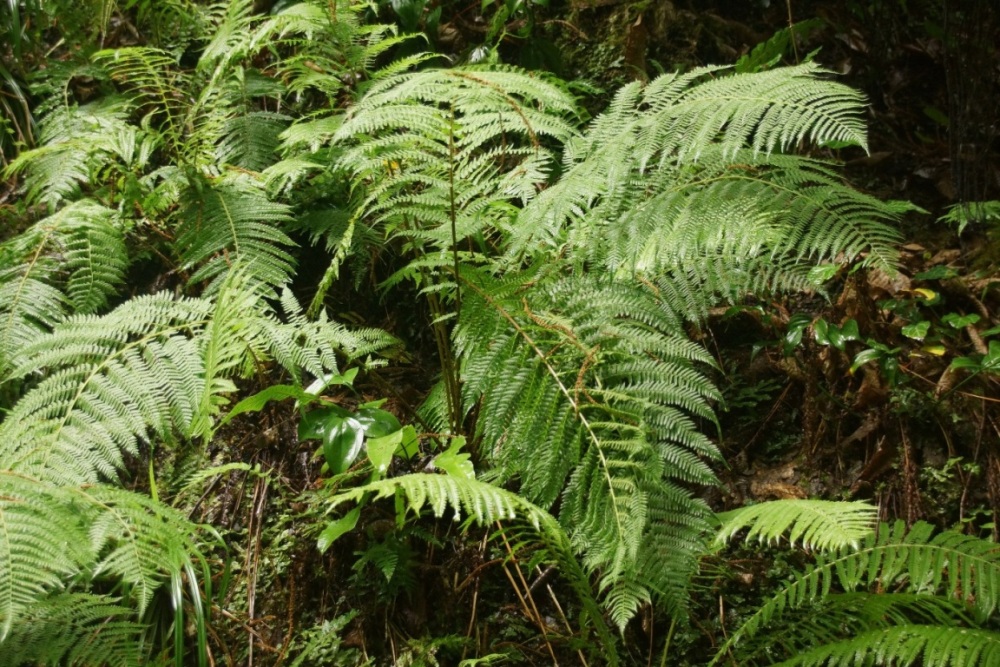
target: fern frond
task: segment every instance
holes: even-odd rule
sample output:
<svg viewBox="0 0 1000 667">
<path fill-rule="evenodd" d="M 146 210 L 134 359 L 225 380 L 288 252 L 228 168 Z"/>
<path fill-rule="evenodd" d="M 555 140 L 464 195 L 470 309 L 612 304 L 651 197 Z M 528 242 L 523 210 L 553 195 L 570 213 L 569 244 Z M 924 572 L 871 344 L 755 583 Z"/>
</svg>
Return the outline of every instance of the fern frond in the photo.
<svg viewBox="0 0 1000 667">
<path fill-rule="evenodd" d="M 143 636 L 147 629 L 137 618 L 135 610 L 110 597 L 83 593 L 60 593 L 35 601 L 30 609 L 0 644 L 0 667 L 19 667 L 26 664 L 105 665 L 117 667 L 134 667 L 143 664 Z"/>
<path fill-rule="evenodd" d="M 573 258 L 620 274 L 680 282 L 683 295 L 703 290 L 728 300 L 746 292 L 760 293 L 805 286 L 804 275 L 813 263 L 834 258 L 851 261 L 864 256 L 864 264 L 893 269 L 899 235 L 892 225 L 907 208 L 873 199 L 846 187 L 829 165 L 814 160 L 777 153 L 807 138 L 814 142 L 846 141 L 864 144 L 860 96 L 843 85 L 820 79 L 821 70 L 809 64 L 793 68 L 703 80 L 712 70 L 700 70 L 684 75 L 665 75 L 643 90 L 636 84 L 623 88 L 606 114 L 598 117 L 582 137 L 567 144 L 563 177 L 528 204 L 508 231 L 507 262 L 517 263 L 540 252 L 570 252 Z M 702 304 L 678 302 L 677 311 L 697 319 Z"/>
<path fill-rule="evenodd" d="M 195 175 L 190 186 L 184 194 L 177 245 L 181 252 L 184 267 L 193 271 L 190 282 L 210 281 L 209 294 L 217 289 L 222 278 L 233 265 L 242 264 L 250 268 L 254 277 L 273 287 L 286 284 L 294 267 L 293 258 L 286 249 L 294 244 L 280 227 L 290 220 L 290 210 L 286 205 L 270 201 L 261 184 L 242 173 L 231 173 L 214 181 L 206 181 Z"/>
<path fill-rule="evenodd" d="M 455 339 L 463 364 L 465 404 L 481 406 L 477 428 L 501 480 L 518 479 L 526 498 L 548 508 L 562 495 L 560 517 L 588 569 L 600 571 L 614 620 L 622 626 L 652 589 L 680 593 L 670 604 L 677 609 L 684 608 L 684 586 L 674 586 L 665 579 L 657 583 L 655 570 L 640 571 L 640 565 L 654 562 L 652 554 L 692 567 L 673 570 L 682 577 L 692 573 L 708 509 L 682 488 L 681 483 L 712 484 L 714 476 L 704 460 L 718 457 L 715 447 L 698 430 L 693 417 L 712 420 L 708 402 L 717 392 L 695 365 L 712 363 L 705 352 L 676 333 L 678 320 L 659 306 L 644 287 L 591 278 L 567 279 L 548 285 L 531 274 L 497 283 L 480 276 L 481 284 L 466 279 L 466 295 Z"/>
<path fill-rule="evenodd" d="M 55 487 L 50 487 L 0 466 L 0 476 L 3 492 L 0 496 L 0 598 L 0 646 L 26 611 L 33 608 L 39 600 L 62 585 L 63 579 L 75 574 L 86 564 L 91 553 L 88 536 L 78 517 L 67 511 L 53 511 L 53 506 L 65 508 L 71 505 L 71 492 Z"/>
<path fill-rule="evenodd" d="M 549 513 L 519 495 L 474 479 L 464 479 L 453 476 L 417 473 L 375 482 L 339 493 L 330 499 L 330 509 L 346 502 L 359 502 L 371 495 L 376 499 L 391 498 L 401 492 L 405 497 L 407 510 L 419 515 L 426 507 L 439 519 L 449 510 L 454 521 L 468 520 L 484 528 L 497 523 L 507 526 L 523 526 L 531 529 L 544 548 L 547 561 L 557 565 L 582 602 L 581 626 L 595 631 L 604 649 L 603 659 L 610 665 L 618 664 L 615 639 L 605 624 L 600 610 L 592 596 L 589 579 L 575 558 L 570 541 L 560 524 Z"/>
<path fill-rule="evenodd" d="M 1000 548 L 994 543 L 952 531 L 936 533 L 930 524 L 918 523 L 909 530 L 900 522 L 893 526 L 883 525 L 856 550 L 848 549 L 817 557 L 817 562 L 766 602 L 733 633 L 712 664 L 722 660 L 728 649 L 752 638 L 770 624 L 779 623 L 785 614 L 822 599 L 836 586 L 846 592 L 869 588 L 923 596 L 939 596 L 966 604 L 972 616 L 984 618 L 993 613 L 1000 602 Z"/>
<path fill-rule="evenodd" d="M 71 317 L 53 332 L 21 350 L 15 361 L 12 377 L 28 377 L 45 368 L 50 374 L 15 405 L 7 419 L 0 426 L 0 468 L 72 485 L 96 481 L 99 476 L 113 476 L 121 461 L 122 451 L 135 452 L 137 438 L 145 435 L 148 428 L 166 438 L 175 424 L 184 431 L 197 408 L 193 397 L 200 391 L 203 369 L 196 345 L 185 333 L 191 328 L 201 326 L 208 316 L 208 303 L 191 300 L 176 300 L 161 295 L 133 298 L 104 317 Z"/>
<path fill-rule="evenodd" d="M 813 500 L 788 499 L 752 505 L 717 515 L 721 524 L 716 539 L 716 544 L 721 545 L 731 540 L 741 530 L 749 528 L 745 540 L 756 539 L 761 542 L 776 541 L 785 536 L 793 546 L 798 541 L 804 548 L 826 551 L 858 547 L 863 539 L 873 533 L 878 509 L 866 503 Z"/>
<path fill-rule="evenodd" d="M 45 203 L 51 211 L 64 202 L 74 200 L 81 191 L 94 183 L 96 174 L 109 163 L 117 161 L 128 170 L 136 170 L 147 162 L 155 141 L 149 134 L 127 123 L 132 104 L 122 99 L 112 97 L 78 107 L 57 107 L 42 119 L 39 147 L 21 153 L 7 168 L 6 174 L 24 174 L 23 190 L 27 201 Z M 127 150 L 130 142 L 133 150 Z"/>
<path fill-rule="evenodd" d="M 280 141 L 281 134 L 287 126 L 290 118 L 282 114 L 259 111 L 236 116 L 226 121 L 223 131 L 223 137 L 217 149 L 218 160 L 222 164 L 228 164 L 253 171 L 261 171 L 275 162 L 276 154 Z"/>
<path fill-rule="evenodd" d="M 184 143 L 185 131 L 183 125 L 185 93 L 178 83 L 179 76 L 176 58 L 167 52 L 151 47 L 135 46 L 101 51 L 93 56 L 93 61 L 108 70 L 113 78 L 136 96 L 139 101 L 148 103 L 152 117 L 160 117 L 164 134 L 176 149 Z"/>
<path fill-rule="evenodd" d="M 70 312 L 85 314 L 96 312 L 122 284 L 129 259 L 121 227 L 114 212 L 92 201 L 83 199 L 36 223 L 25 232 L 0 246 L 0 260 L 5 267 L 0 272 L 0 378 L 5 374 L 14 355 L 37 336 L 48 331 Z"/>
<path fill-rule="evenodd" d="M 921 665 L 925 667 L 995 667 L 1000 665 L 1000 633 L 980 629 L 934 625 L 904 625 L 861 633 L 848 639 L 819 647 L 778 664 L 782 667 L 805 666 L 876 664 Z"/>
<path fill-rule="evenodd" d="M 829 142 L 845 142 L 867 148 L 866 131 L 861 111 L 866 100 L 860 92 L 848 86 L 820 78 L 827 72 L 813 62 L 751 74 L 737 74 L 715 78 L 706 78 L 721 68 L 703 68 L 681 75 L 664 75 L 647 86 L 644 101 L 652 111 L 647 126 L 640 132 L 640 163 L 644 165 L 657 158 L 663 164 L 668 160 L 697 161 L 704 147 L 718 142 L 725 154 L 733 155 L 749 144 L 755 154 L 786 150 L 805 140 L 818 144 Z"/>
<path fill-rule="evenodd" d="M 548 175 L 551 157 L 539 144 L 545 136 L 563 141 L 575 132 L 566 119 L 576 112 L 574 102 L 562 89 L 549 82 L 514 69 L 471 69 L 433 70 L 387 77 L 374 82 L 363 99 L 351 110 L 333 140 L 351 145 L 338 162 L 358 184 L 370 178 L 375 180 L 360 208 L 362 217 L 369 216 L 377 226 L 408 238 L 418 237 L 438 248 L 448 248 L 455 242 L 504 223 L 510 212 L 503 203 L 528 200 Z"/>
</svg>

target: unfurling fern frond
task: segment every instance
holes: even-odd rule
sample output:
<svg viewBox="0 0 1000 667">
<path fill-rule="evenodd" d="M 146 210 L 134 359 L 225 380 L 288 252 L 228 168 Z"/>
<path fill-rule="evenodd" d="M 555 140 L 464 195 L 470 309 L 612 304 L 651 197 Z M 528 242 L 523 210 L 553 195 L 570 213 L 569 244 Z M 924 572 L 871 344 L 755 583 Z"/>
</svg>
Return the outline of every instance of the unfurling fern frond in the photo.
<svg viewBox="0 0 1000 667">
<path fill-rule="evenodd" d="M 939 665 L 988 664 L 969 660 L 971 656 L 996 656 L 996 636 L 976 629 L 996 611 L 1000 602 L 1000 547 L 994 543 L 952 531 L 936 532 L 932 526 L 921 522 L 908 529 L 900 522 L 892 526 L 883 525 L 857 548 L 848 547 L 817 557 L 817 562 L 768 600 L 731 635 L 711 664 L 722 663 L 731 652 L 748 658 L 748 664 L 758 664 L 759 639 L 780 634 L 786 655 L 796 656 L 787 664 L 867 664 L 872 655 L 889 664 L 910 664 L 916 654 Z M 854 596 L 871 596 L 863 600 L 866 613 L 859 613 Z M 867 648 L 859 643 L 863 635 L 874 642 Z M 855 521 L 852 512 L 847 512 L 848 526 Z M 774 654 L 759 658 L 773 664 Z"/>
<path fill-rule="evenodd" d="M 36 223 L 25 232 L 0 246 L 0 348 L 0 379 L 8 372 L 10 362 L 20 349 L 40 335 L 47 332 L 70 312 L 85 314 L 96 312 L 121 285 L 129 261 L 122 230 L 116 213 L 90 200 L 81 200 Z"/>
<path fill-rule="evenodd" d="M 519 495 L 480 481 L 447 475 L 425 474 L 417 473 L 370 483 L 335 495 L 330 502 L 331 509 L 346 502 L 359 502 L 372 495 L 377 499 L 394 497 L 398 492 L 405 496 L 407 509 L 418 515 L 427 507 L 438 518 L 450 510 L 455 521 L 467 520 L 484 528 L 499 523 L 509 532 L 511 541 L 519 527 L 533 531 L 535 538 L 529 541 L 542 547 L 545 560 L 557 566 L 564 577 L 578 595 L 582 606 L 580 622 L 583 629 L 593 629 L 604 650 L 602 657 L 605 663 L 611 665 L 618 664 L 615 639 L 605 624 L 601 611 L 592 596 L 589 579 L 577 561 L 570 540 L 559 522 L 546 511 Z"/>
<path fill-rule="evenodd" d="M 697 428 L 696 418 L 711 423 L 713 419 L 708 403 L 718 392 L 697 367 L 712 362 L 703 350 L 677 333 L 677 321 L 645 287 L 595 278 L 567 279 L 548 284 L 535 274 L 496 283 L 482 277 L 464 281 L 465 297 L 455 344 L 462 360 L 466 406 L 479 405 L 478 431 L 502 481 L 517 480 L 526 498 L 548 508 L 561 496 L 560 518 L 590 571 L 598 571 L 613 619 L 623 626 L 641 601 L 656 591 L 677 614 L 685 607 L 686 578 L 694 571 L 708 512 L 684 487 L 685 483 L 710 484 L 716 479 L 705 461 L 718 457 L 716 448 Z M 671 568 L 656 566 L 656 562 L 671 561 Z"/>
</svg>

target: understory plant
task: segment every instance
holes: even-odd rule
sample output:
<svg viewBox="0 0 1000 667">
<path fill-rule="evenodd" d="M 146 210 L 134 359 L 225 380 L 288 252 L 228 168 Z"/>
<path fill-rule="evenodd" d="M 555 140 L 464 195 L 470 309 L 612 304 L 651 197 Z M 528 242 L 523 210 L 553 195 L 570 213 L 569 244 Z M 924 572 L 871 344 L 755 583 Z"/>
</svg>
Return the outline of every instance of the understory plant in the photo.
<svg viewBox="0 0 1000 667">
<path fill-rule="evenodd" d="M 710 514 L 694 489 L 715 482 L 712 403 L 719 399 L 708 354 L 688 337 L 713 305 L 795 289 L 822 290 L 815 267 L 840 262 L 893 270 L 898 235 L 891 224 L 907 206 L 879 201 L 843 185 L 831 164 L 790 152 L 802 142 L 866 145 L 860 94 L 829 79 L 815 64 L 734 76 L 719 68 L 705 68 L 624 87 L 607 110 L 581 129 L 575 129 L 573 100 L 560 82 L 510 68 L 470 68 L 402 73 L 377 81 L 322 145 L 341 152 L 330 169 L 350 175 L 354 199 L 343 237 L 352 244 L 335 257 L 328 276 L 338 271 L 349 253 L 397 252 L 405 263 L 382 284 L 387 291 L 408 279 L 426 296 L 441 363 L 442 379 L 421 410 L 432 428 L 471 437 L 486 480 L 512 488 L 542 508 L 555 510 L 613 622 L 621 628 L 649 602 L 681 619 Z M 300 160 L 301 131 L 291 127 L 288 159 Z"/>
<path fill-rule="evenodd" d="M 178 452 L 216 447 L 225 408 L 247 385 L 279 379 L 291 388 L 272 396 L 308 398 L 301 388 L 364 365 L 396 340 L 380 330 L 345 327 L 325 315 L 339 290 L 365 289 L 374 274 L 385 302 L 418 292 L 426 311 L 408 322 L 427 322 L 440 373 L 422 405 L 407 417 L 427 431 L 405 435 L 434 465 L 407 476 L 391 465 L 402 429 L 353 427 L 374 408 L 328 407 L 344 440 L 323 442 L 329 480 L 308 497 L 332 515 L 319 537 L 324 547 L 356 527 L 360 509 L 340 517 L 341 507 L 394 497 L 400 519 L 425 508 L 497 530 L 506 545 L 558 570 L 577 596 L 572 615 L 595 656 L 618 661 L 616 634 L 648 606 L 679 624 L 687 617 L 692 577 L 707 549 L 714 517 L 699 491 L 717 482 L 714 361 L 696 336 L 712 307 L 797 290 L 820 291 L 831 266 L 893 270 L 902 204 L 882 202 L 846 186 L 833 163 L 812 157 L 834 146 L 866 146 L 862 96 L 813 64 L 753 73 L 706 67 L 622 87 L 605 112 L 586 122 L 570 83 L 503 65 L 443 68 L 434 56 L 387 57 L 406 38 L 385 27 L 363 25 L 367 3 L 282 2 L 268 15 L 256 14 L 252 0 L 234 0 L 197 12 L 207 24 L 193 65 L 165 45 L 147 44 L 98 51 L 73 67 L 54 67 L 36 85 L 44 94 L 37 148 L 22 152 L 4 173 L 20 180 L 24 224 L 0 245 L 0 479 L 0 664 L 208 663 L 212 568 L 225 559 L 213 530 L 195 524 L 158 485 L 157 464 Z M 731 639 L 724 650 L 755 656 L 752 640 L 783 611 L 814 600 L 799 590 L 822 591 L 825 605 L 835 576 L 846 594 L 868 584 L 900 585 L 897 559 L 857 561 L 907 539 L 955 555 L 909 571 L 907 582 L 944 591 L 931 572 L 981 548 L 978 542 L 939 544 L 920 527 L 882 530 L 854 555 L 832 556 Z M 302 276 L 299 258 L 317 254 L 331 259 L 321 276 Z M 84 73 L 100 93 L 82 104 L 67 93 Z M 970 609 L 944 605 L 926 618 L 974 618 Z M 307 277 L 313 298 L 304 309 L 293 293 Z M 897 618 L 930 608 L 921 600 Z M 946 583 L 967 586 L 963 569 Z M 994 574 L 970 574 L 972 587 Z M 328 436 L 305 426 L 302 438 Z"/>
</svg>

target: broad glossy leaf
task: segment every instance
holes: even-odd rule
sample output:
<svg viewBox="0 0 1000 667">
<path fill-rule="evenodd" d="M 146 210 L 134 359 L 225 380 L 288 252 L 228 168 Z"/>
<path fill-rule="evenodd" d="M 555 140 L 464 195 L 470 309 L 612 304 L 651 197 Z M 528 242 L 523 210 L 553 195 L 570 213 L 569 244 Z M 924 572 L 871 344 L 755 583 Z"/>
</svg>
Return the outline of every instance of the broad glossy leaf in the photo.
<svg viewBox="0 0 1000 667">
<path fill-rule="evenodd" d="M 389 412 L 379 409 L 366 407 L 358 410 L 355 417 L 364 427 L 368 437 L 377 438 L 386 436 L 403 428 L 397 418 Z"/>
<path fill-rule="evenodd" d="M 367 440 L 366 446 L 369 459 L 375 469 L 376 474 L 379 478 L 387 471 L 389 466 L 396 451 L 402 442 L 403 430 L 401 429 L 382 437 L 372 437 Z"/>
<path fill-rule="evenodd" d="M 327 432 L 331 426 L 339 420 L 349 417 L 352 413 L 345 409 L 335 405 L 328 405 L 324 407 L 310 411 L 301 417 L 298 428 L 298 437 L 300 441 L 315 439 L 324 440 Z"/>
<path fill-rule="evenodd" d="M 907 337 L 915 340 L 922 341 L 926 336 L 929 331 L 931 322 L 925 320 L 920 322 L 914 323 L 903 327 L 901 331 L 902 334 Z"/>
<path fill-rule="evenodd" d="M 350 467 L 360 454 L 365 434 L 365 430 L 362 424 L 356 419 L 351 416 L 340 420 L 331 420 L 329 427 L 325 435 L 323 451 L 330 473 L 334 475 L 342 473 Z"/>
</svg>

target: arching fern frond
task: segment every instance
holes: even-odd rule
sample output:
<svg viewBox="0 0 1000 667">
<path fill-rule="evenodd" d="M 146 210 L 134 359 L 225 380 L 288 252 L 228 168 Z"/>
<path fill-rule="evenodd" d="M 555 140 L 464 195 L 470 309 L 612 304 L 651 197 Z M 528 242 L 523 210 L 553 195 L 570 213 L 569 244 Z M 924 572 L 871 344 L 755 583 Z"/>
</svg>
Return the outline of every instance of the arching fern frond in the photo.
<svg viewBox="0 0 1000 667">
<path fill-rule="evenodd" d="M 167 439 L 174 427 L 184 432 L 195 412 L 204 374 L 198 349 L 186 332 L 204 325 L 210 313 L 208 302 L 157 295 L 132 299 L 103 317 L 73 317 L 25 349 L 15 358 L 12 376 L 28 378 L 44 369 L 49 375 L 16 404 L 0 427 L 0 468 L 73 486 L 112 476 L 120 465 L 122 452 L 136 452 L 137 438 L 145 436 L 148 429 Z"/>
<path fill-rule="evenodd" d="M 507 260 L 516 263 L 539 252 L 569 252 L 572 257 L 621 274 L 681 282 L 684 295 L 704 290 L 730 300 L 736 295 L 804 287 L 807 270 L 817 261 L 863 259 L 863 263 L 891 270 L 899 237 L 892 225 L 910 207 L 881 202 L 848 188 L 828 165 L 811 159 L 777 153 L 808 139 L 815 143 L 843 141 L 864 145 L 860 95 L 843 85 L 820 78 L 822 72 L 812 64 L 766 72 L 704 80 L 713 70 L 700 70 L 684 75 L 664 75 L 643 89 L 636 83 L 622 89 L 607 112 L 594 121 L 583 137 L 567 143 L 563 177 L 528 204 L 509 230 Z M 725 227 L 727 234 L 711 237 L 713 231 Z"/>
<path fill-rule="evenodd" d="M 670 74 L 659 77 L 646 88 L 643 101 L 651 111 L 640 134 L 639 162 L 644 165 L 658 159 L 661 165 L 669 161 L 696 162 L 705 146 L 718 143 L 726 154 L 733 155 L 749 144 L 754 153 L 784 152 L 806 139 L 814 144 L 841 142 L 868 148 L 862 110 L 866 100 L 860 92 L 846 85 L 822 79 L 821 75 L 830 74 L 813 62 L 800 65 L 750 74 L 738 74 L 709 78 L 723 68 L 700 68 L 684 74 Z"/>
<path fill-rule="evenodd" d="M 536 535 L 529 543 L 540 545 L 544 551 L 544 560 L 558 566 L 562 574 L 579 597 L 581 604 L 581 627 L 595 632 L 604 649 L 603 660 L 610 665 L 618 664 L 615 640 L 605 623 L 600 609 L 592 597 L 589 579 L 577 561 L 569 539 L 557 520 L 547 512 L 519 495 L 474 479 L 465 479 L 454 476 L 416 473 L 375 482 L 339 493 L 330 499 L 330 509 L 346 502 L 359 502 L 372 495 L 376 499 L 391 498 L 400 493 L 405 496 L 407 510 L 418 515 L 426 508 L 439 518 L 451 510 L 454 521 L 461 521 L 467 517 L 469 522 L 485 527 L 501 523 L 511 531 L 510 537 L 514 542 L 518 526 L 532 531 Z"/>
<path fill-rule="evenodd" d="M 717 515 L 720 525 L 716 539 L 717 544 L 728 542 L 741 530 L 749 529 L 744 539 L 770 543 L 786 536 L 792 545 L 799 543 L 805 548 L 826 551 L 858 547 L 861 541 L 873 533 L 877 516 L 878 508 L 863 502 L 786 499 L 752 505 Z"/>
<path fill-rule="evenodd" d="M 83 593 L 62 593 L 36 601 L 4 640 L 0 640 L 0 667 L 19 667 L 26 664 L 105 665 L 112 667 L 133 667 L 143 663 L 142 641 L 146 628 L 137 618 L 135 610 L 110 597 Z"/>
<path fill-rule="evenodd" d="M 969 620 L 962 629 L 972 632 L 967 626 L 977 624 L 995 612 L 1000 601 L 1000 548 L 995 543 L 952 531 L 936 532 L 930 524 L 918 523 L 909 530 L 900 522 L 893 526 L 883 525 L 856 550 L 850 548 L 818 556 L 816 563 L 768 600 L 731 635 L 711 664 L 716 664 L 724 660 L 729 651 L 736 650 L 769 627 L 773 631 L 808 605 L 821 604 L 837 589 L 848 593 L 871 590 L 886 596 L 901 595 L 942 599 L 944 603 L 959 605 L 965 609 L 952 616 L 956 621 Z M 932 645 L 933 633 L 920 639 L 921 632 L 907 634 L 905 625 L 896 630 L 888 629 L 886 637 L 910 637 L 922 647 Z M 817 648 L 817 656 L 841 656 L 833 664 L 847 664 L 844 657 L 853 653 L 832 643 L 830 650 Z M 811 647 L 816 646 L 800 638 L 799 644 Z M 962 635 L 945 633 L 954 638 Z"/>
<path fill-rule="evenodd" d="M 861 633 L 843 641 L 826 645 L 803 653 L 778 664 L 782 667 L 815 667 L 839 665 L 861 665 L 876 664 L 921 665 L 925 667 L 997 667 L 1000 663 L 1000 633 L 979 629 L 933 625 L 906 625 Z"/>
</svg>

